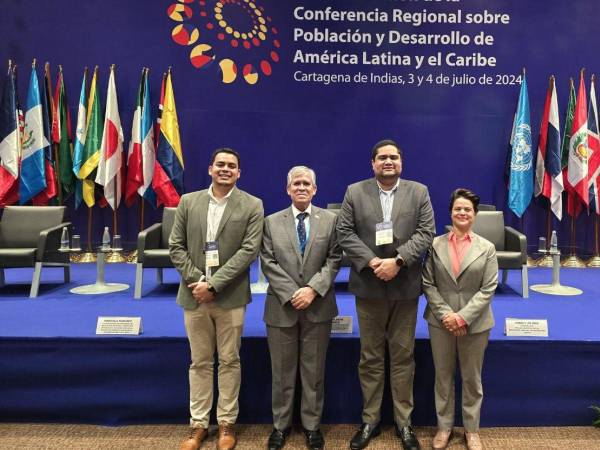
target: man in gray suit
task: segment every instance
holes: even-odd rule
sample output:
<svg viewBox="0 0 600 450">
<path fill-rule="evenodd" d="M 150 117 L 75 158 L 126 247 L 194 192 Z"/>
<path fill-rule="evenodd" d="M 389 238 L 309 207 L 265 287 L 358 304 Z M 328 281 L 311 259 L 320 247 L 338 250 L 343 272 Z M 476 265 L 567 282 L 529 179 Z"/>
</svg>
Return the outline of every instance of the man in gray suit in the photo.
<svg viewBox="0 0 600 450">
<path fill-rule="evenodd" d="M 363 397 L 362 425 L 351 440 L 350 447 L 355 450 L 365 448 L 371 439 L 379 434 L 380 410 L 384 386 L 385 344 L 387 339 L 390 357 L 390 376 L 397 436 L 401 438 L 404 449 L 419 449 L 419 443 L 412 429 L 410 418 L 413 407 L 414 343 L 418 301 L 421 290 L 422 258 L 432 241 L 435 233 L 434 216 L 427 188 L 422 184 L 401 179 L 402 155 L 400 148 L 394 141 L 385 140 L 377 143 L 372 150 L 372 167 L 375 177 L 350 185 L 347 189 L 341 210 L 337 228 L 339 242 L 352 263 L 349 286 L 350 291 L 355 294 L 361 344 L 361 355 L 358 369 Z"/>
<path fill-rule="evenodd" d="M 274 428 L 268 440 L 268 450 L 278 450 L 283 447 L 291 429 L 294 394 L 298 363 L 300 364 L 300 375 L 302 386 L 301 409 L 301 420 L 305 432 L 307 447 L 312 450 L 321 450 L 324 445 L 324 439 L 319 427 L 323 408 L 325 359 L 333 319 L 338 313 L 335 299 L 334 282 L 341 260 L 341 251 L 336 238 L 336 215 L 310 204 L 317 190 L 315 172 L 308 167 L 296 166 L 289 171 L 287 179 L 287 191 L 293 201 L 291 206 L 266 218 L 261 253 L 262 269 L 269 281 L 264 314 L 272 366 L 272 405 Z"/>
<path fill-rule="evenodd" d="M 218 354 L 218 384 L 219 392 L 216 417 L 219 427 L 217 443 L 217 450 L 231 450 L 237 443 L 232 427 L 238 416 L 238 398 L 241 375 L 239 352 L 246 304 L 251 300 L 249 280 L 249 267 L 258 254 L 262 237 L 263 221 L 262 201 L 238 189 L 235 185 L 240 175 L 240 159 L 238 153 L 228 148 L 220 148 L 213 153 L 208 172 L 213 181 L 208 189 L 183 195 L 179 204 L 169 242 L 171 260 L 182 277 L 176 302 L 184 308 L 185 328 L 190 344 L 192 362 L 189 368 L 191 428 L 190 437 L 181 443 L 181 450 L 196 450 L 206 437 L 213 398 L 213 371 L 215 347 Z"/>
</svg>

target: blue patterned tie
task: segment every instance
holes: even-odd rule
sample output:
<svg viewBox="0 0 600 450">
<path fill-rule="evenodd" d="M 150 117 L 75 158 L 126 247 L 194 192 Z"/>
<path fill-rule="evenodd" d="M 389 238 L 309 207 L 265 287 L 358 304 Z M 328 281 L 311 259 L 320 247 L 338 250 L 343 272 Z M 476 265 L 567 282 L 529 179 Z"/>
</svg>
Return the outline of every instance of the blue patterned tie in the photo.
<svg viewBox="0 0 600 450">
<path fill-rule="evenodd" d="M 297 215 L 298 223 L 297 227 L 297 231 L 299 242 L 299 246 L 300 252 L 303 256 L 306 245 L 306 229 L 304 220 L 308 214 L 306 212 L 302 212 Z"/>
</svg>

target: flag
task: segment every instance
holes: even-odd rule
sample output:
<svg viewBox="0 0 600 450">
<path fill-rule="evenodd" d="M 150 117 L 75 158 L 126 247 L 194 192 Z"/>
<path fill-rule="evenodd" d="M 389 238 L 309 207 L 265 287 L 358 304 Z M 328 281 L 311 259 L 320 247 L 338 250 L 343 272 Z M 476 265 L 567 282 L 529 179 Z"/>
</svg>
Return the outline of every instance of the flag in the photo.
<svg viewBox="0 0 600 450">
<path fill-rule="evenodd" d="M 111 67 L 106 98 L 106 109 L 100 154 L 100 158 L 96 178 L 96 182 L 104 187 L 104 197 L 113 210 L 117 209 L 120 203 L 122 192 L 123 145 L 124 140 L 118 107 L 114 67 Z"/>
<path fill-rule="evenodd" d="M 511 154 L 508 203 L 510 209 L 520 218 L 530 203 L 533 192 L 533 172 L 531 142 L 531 137 L 530 114 L 526 78 L 524 74 L 523 76 L 517 108 L 514 118 L 510 144 L 511 148 Z"/>
<path fill-rule="evenodd" d="M 103 120 L 99 97 L 97 91 L 97 68 L 96 66 L 93 76 L 90 87 L 87 109 L 85 141 L 81 157 L 81 165 L 77 175 L 79 179 L 83 180 L 82 193 L 83 199 L 88 207 L 92 207 L 95 203 L 95 185 L 96 171 L 100 158 L 100 150 L 102 135 Z"/>
<path fill-rule="evenodd" d="M 592 211 L 600 214 L 598 207 L 598 185 L 597 181 L 600 174 L 600 144 L 597 107 L 595 89 L 595 77 L 593 74 L 591 80 L 588 114 L 588 186 L 589 206 Z"/>
<path fill-rule="evenodd" d="M 547 90 L 542 118 L 540 126 L 540 130 L 538 144 L 536 160 L 535 180 L 534 187 L 534 194 L 536 198 L 542 193 L 546 175 L 545 160 L 547 149 L 547 139 L 550 108 L 552 93 L 553 77 L 551 77 L 550 85 Z"/>
<path fill-rule="evenodd" d="M 48 145 L 44 150 L 46 188 L 32 199 L 33 205 L 40 206 L 47 205 L 49 201 L 57 195 L 57 188 L 55 171 L 54 166 L 54 159 L 52 149 L 52 145 Z M 44 135 L 47 141 L 51 144 L 52 140 L 51 128 L 53 105 L 51 91 L 51 87 L 49 63 L 46 63 L 44 71 L 44 81 L 41 86 L 41 91 L 42 115 Z"/>
<path fill-rule="evenodd" d="M 75 193 L 75 198 L 74 205 L 76 210 L 80 206 L 82 199 L 82 181 L 77 177 L 82 166 L 84 150 L 86 138 L 87 105 L 87 74 L 88 70 L 86 66 L 84 72 L 80 94 L 75 137 L 75 142 L 73 154 L 73 164 L 72 171 L 76 178 Z"/>
<path fill-rule="evenodd" d="M 136 99 L 136 105 L 133 117 L 130 143 L 128 148 L 127 163 L 127 175 L 125 193 L 125 201 L 127 206 L 131 206 L 137 195 L 137 189 L 143 185 L 142 156 L 141 145 L 142 141 L 141 130 L 141 125 L 144 83 L 146 70 L 144 67 L 142 74 Z"/>
<path fill-rule="evenodd" d="M 546 147 L 544 168 L 545 168 L 544 182 L 542 194 L 550 200 L 551 210 L 559 220 L 562 220 L 562 193 L 564 189 L 563 176 L 561 164 L 561 153 L 559 113 L 556 89 L 554 77 L 552 77 L 549 111 L 546 135 Z"/>
<path fill-rule="evenodd" d="M 44 135 L 43 124 L 42 108 L 38 77 L 34 61 L 31 72 L 26 105 L 24 134 L 22 138 L 22 151 L 19 190 L 19 200 L 20 204 L 26 204 L 35 196 L 46 188 L 44 149 L 50 146 L 50 144 Z"/>
<path fill-rule="evenodd" d="M 572 126 L 575 112 L 576 96 L 573 79 L 571 77 L 570 81 L 568 107 L 566 112 L 565 123 L 562 140 L 561 153 L 561 166 L 563 174 L 564 189 L 567 194 L 567 213 L 572 217 L 576 217 L 579 213 L 581 209 L 581 204 L 575 197 L 567 178 L 569 155 L 569 147 L 571 136 Z"/>
<path fill-rule="evenodd" d="M 172 83 L 171 71 L 169 71 L 166 79 L 164 100 L 160 128 L 160 134 L 158 140 L 158 145 L 152 186 L 157 196 L 158 205 L 164 204 L 167 207 L 173 207 L 178 205 L 180 197 L 183 193 L 183 178 L 184 166 L 180 140 L 178 121 Z"/>
<path fill-rule="evenodd" d="M 2 100 L 0 106 L 0 207 L 2 207 L 16 203 L 18 199 L 19 191 L 18 186 L 19 164 L 19 160 L 21 149 L 21 138 L 16 83 L 16 67 L 12 67 L 9 62 L 9 67 L 7 79 L 4 86 Z"/>
<path fill-rule="evenodd" d="M 142 143 L 141 145 L 143 178 L 143 185 L 138 188 L 138 193 L 149 203 L 156 208 L 156 194 L 152 186 L 154 171 L 156 160 L 156 149 L 154 137 L 154 128 L 152 120 L 151 109 L 150 89 L 148 79 L 149 69 L 146 69 L 146 76 L 144 82 L 144 95 L 142 107 L 141 128 Z"/>
<path fill-rule="evenodd" d="M 587 207 L 589 203 L 588 168 L 588 141 L 587 106 L 586 94 L 582 69 L 580 76 L 580 80 L 575 109 L 570 141 L 569 142 L 569 155 L 567 173 L 567 177 L 569 185 L 576 199 L 581 202 Z"/>
<path fill-rule="evenodd" d="M 59 65 L 59 73 L 56 85 L 54 97 L 54 110 L 52 126 L 52 135 L 53 141 L 57 147 L 57 160 L 59 177 L 63 198 L 67 196 L 73 192 L 75 188 L 75 178 L 72 171 L 73 163 L 73 148 L 72 139 L 71 120 L 64 83 L 62 68 Z"/>
</svg>

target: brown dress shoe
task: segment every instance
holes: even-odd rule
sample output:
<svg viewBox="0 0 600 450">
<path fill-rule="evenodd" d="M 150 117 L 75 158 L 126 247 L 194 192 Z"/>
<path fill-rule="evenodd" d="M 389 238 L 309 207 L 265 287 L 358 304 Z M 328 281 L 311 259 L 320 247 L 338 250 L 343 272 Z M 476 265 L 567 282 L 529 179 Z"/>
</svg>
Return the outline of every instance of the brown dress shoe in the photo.
<svg viewBox="0 0 600 450">
<path fill-rule="evenodd" d="M 208 434 L 208 430 L 204 428 L 199 427 L 195 428 L 191 428 L 190 431 L 189 437 L 181 443 L 180 450 L 198 450 L 202 441 L 206 438 Z"/>
<path fill-rule="evenodd" d="M 233 428 L 233 424 L 229 424 L 222 422 L 224 423 L 219 424 L 216 446 L 217 450 L 232 450 L 235 446 L 237 442 Z"/>
<path fill-rule="evenodd" d="M 450 439 L 452 435 L 452 430 L 445 430 L 440 429 L 437 432 L 433 440 L 432 446 L 434 450 L 443 450 L 447 448 Z"/>
<path fill-rule="evenodd" d="M 467 447 L 468 450 L 482 450 L 483 448 L 479 433 L 475 432 L 475 433 L 466 432 L 465 436 Z"/>
</svg>

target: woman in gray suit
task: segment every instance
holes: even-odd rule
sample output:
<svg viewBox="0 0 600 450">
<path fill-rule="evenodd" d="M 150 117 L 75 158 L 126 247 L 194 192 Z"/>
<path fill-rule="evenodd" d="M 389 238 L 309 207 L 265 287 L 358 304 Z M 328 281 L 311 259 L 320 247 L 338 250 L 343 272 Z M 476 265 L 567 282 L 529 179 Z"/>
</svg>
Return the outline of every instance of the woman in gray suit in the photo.
<svg viewBox="0 0 600 450">
<path fill-rule="evenodd" d="M 454 384 L 457 358 L 462 380 L 462 413 L 466 442 L 468 450 L 478 450 L 482 448 L 479 432 L 480 411 L 483 395 L 481 376 L 484 353 L 494 321 L 490 304 L 497 285 L 498 267 L 494 245 L 471 230 L 478 210 L 479 196 L 466 189 L 457 189 L 452 194 L 450 202 L 452 229 L 449 233 L 434 238 L 423 273 L 423 289 L 428 302 L 424 316 L 428 324 L 435 369 L 435 399 L 438 422 L 438 430 L 433 441 L 433 449 L 445 449 L 451 437 L 454 424 L 455 389 Z"/>
</svg>

